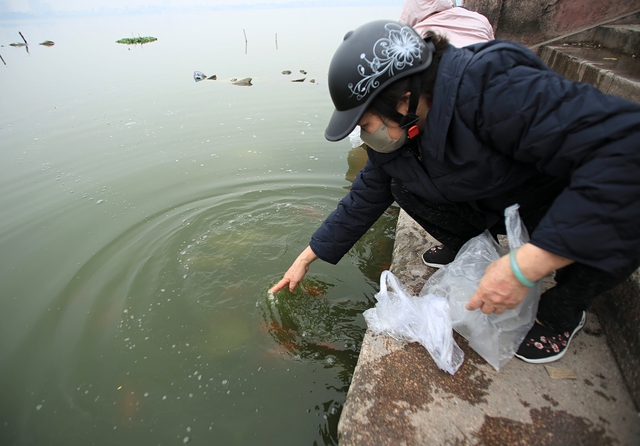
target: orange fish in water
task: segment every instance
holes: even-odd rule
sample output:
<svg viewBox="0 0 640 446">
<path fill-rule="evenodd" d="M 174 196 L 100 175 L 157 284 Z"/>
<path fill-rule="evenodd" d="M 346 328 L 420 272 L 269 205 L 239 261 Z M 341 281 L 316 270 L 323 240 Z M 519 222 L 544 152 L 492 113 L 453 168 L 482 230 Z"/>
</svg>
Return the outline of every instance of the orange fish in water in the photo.
<svg viewBox="0 0 640 446">
<path fill-rule="evenodd" d="M 295 354 L 300 350 L 300 346 L 297 342 L 291 341 L 287 341 L 283 342 L 278 342 L 279 349 L 283 349 L 287 352 L 291 354 Z M 279 353 L 281 354 L 286 353 L 281 351 Z"/>
<path fill-rule="evenodd" d="M 295 355 L 300 349 L 300 345 L 296 340 L 296 332 L 290 329 L 285 329 L 275 322 L 272 322 L 266 325 L 269 333 L 276 342 L 276 347 L 267 349 L 266 352 L 268 356 L 281 356 L 287 354 L 291 354 Z"/>
<path fill-rule="evenodd" d="M 128 390 L 124 391 L 123 387 L 118 389 L 123 392 L 121 396 L 121 406 L 124 414 L 127 419 L 126 421 L 132 420 L 137 411 L 138 401 L 133 392 L 130 386 L 125 386 Z"/>
<path fill-rule="evenodd" d="M 285 328 L 274 322 L 269 324 L 269 328 L 268 330 L 271 335 L 281 344 L 295 340 L 296 336 L 296 332 L 294 330 Z"/>
<path fill-rule="evenodd" d="M 389 269 L 391 265 L 391 262 L 388 262 L 380 266 L 376 272 L 376 276 L 379 277 L 382 273 L 384 271 Z"/>
<path fill-rule="evenodd" d="M 336 343 L 326 342 L 316 342 L 315 344 L 319 350 L 321 350 L 327 352 L 331 352 L 340 351 L 344 350 Z"/>
<path fill-rule="evenodd" d="M 326 291 L 325 289 L 309 285 L 307 285 L 303 286 L 303 288 L 307 293 L 314 297 L 317 297 L 326 295 Z"/>
<path fill-rule="evenodd" d="M 289 355 L 296 355 L 300 350 L 300 345 L 294 342 L 279 342 L 273 347 L 265 350 L 265 355 L 272 357 L 279 357 Z"/>
</svg>

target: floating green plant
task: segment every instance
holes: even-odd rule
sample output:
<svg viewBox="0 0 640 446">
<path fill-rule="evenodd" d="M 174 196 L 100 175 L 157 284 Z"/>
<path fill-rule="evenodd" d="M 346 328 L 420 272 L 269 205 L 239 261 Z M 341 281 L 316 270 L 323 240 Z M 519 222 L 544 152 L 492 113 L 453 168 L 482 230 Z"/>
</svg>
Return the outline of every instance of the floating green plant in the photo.
<svg viewBox="0 0 640 446">
<path fill-rule="evenodd" d="M 138 37 L 124 38 L 116 41 L 116 43 L 129 45 L 142 44 L 153 42 L 157 40 L 157 38 L 149 36 L 147 37 L 142 37 Z"/>
</svg>

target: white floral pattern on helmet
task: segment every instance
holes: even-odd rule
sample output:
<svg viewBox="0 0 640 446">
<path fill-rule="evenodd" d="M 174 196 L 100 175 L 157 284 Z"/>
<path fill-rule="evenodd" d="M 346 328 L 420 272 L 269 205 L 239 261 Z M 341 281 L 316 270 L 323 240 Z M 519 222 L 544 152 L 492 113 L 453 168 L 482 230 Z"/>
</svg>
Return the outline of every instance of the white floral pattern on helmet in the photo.
<svg viewBox="0 0 640 446">
<path fill-rule="evenodd" d="M 378 39 L 373 47 L 373 60 L 368 60 L 365 53 L 361 54 L 360 58 L 364 60 L 368 66 L 369 70 L 361 64 L 357 68 L 359 73 L 363 78 L 355 85 L 349 83 L 348 88 L 357 99 L 361 100 L 369 94 L 371 89 L 377 88 L 380 84 L 379 77 L 386 73 L 389 77 L 394 76 L 394 70 L 402 70 L 407 66 L 411 66 L 420 59 L 425 43 L 410 26 L 403 26 L 392 22 L 384 26 L 389 32 L 388 37 Z"/>
</svg>

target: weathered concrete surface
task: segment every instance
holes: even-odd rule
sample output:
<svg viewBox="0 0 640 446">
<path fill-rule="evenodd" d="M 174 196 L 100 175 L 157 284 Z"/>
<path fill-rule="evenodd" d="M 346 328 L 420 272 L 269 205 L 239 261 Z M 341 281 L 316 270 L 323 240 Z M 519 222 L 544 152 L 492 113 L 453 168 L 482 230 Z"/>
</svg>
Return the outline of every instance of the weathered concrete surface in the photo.
<svg viewBox="0 0 640 446">
<path fill-rule="evenodd" d="M 591 29 L 559 40 L 552 45 L 543 46 L 539 51 L 540 56 L 547 65 L 570 80 L 590 83 L 605 93 L 617 95 L 631 101 L 640 102 L 640 23 L 619 25 L 599 26 Z"/>
<path fill-rule="evenodd" d="M 598 314 L 601 321 L 611 349 L 619 365 L 626 383 L 637 407 L 640 409 L 640 270 L 637 270 L 630 278 L 614 289 L 600 296 L 594 303 L 594 311 Z"/>
<path fill-rule="evenodd" d="M 590 83 L 603 92 L 616 95 L 635 102 L 640 102 L 640 58 L 635 59 L 618 51 L 603 48 L 568 45 L 560 46 L 545 46 L 542 50 L 540 56 L 547 65 L 570 80 Z"/>
<path fill-rule="evenodd" d="M 634 23 L 616 24 L 597 27 L 559 39 L 556 43 L 564 43 L 581 44 L 590 43 L 597 46 L 618 51 L 634 59 L 640 56 L 640 13 Z"/>
<path fill-rule="evenodd" d="M 596 2 L 589 0 L 464 0 L 464 6 L 471 10 L 484 14 L 492 24 L 496 38 L 516 41 L 528 46 L 537 44 L 554 38 L 615 20 L 640 10 L 640 0 L 601 0 Z"/>
<path fill-rule="evenodd" d="M 627 445 L 640 445 L 640 418 L 625 386 L 618 367 L 610 352 L 597 317 L 590 312 L 585 328 L 574 338 L 567 354 L 549 370 L 544 365 L 533 365 L 514 359 L 497 372 L 475 353 L 461 337 L 455 336 L 465 354 L 465 362 L 453 377 L 438 369 L 426 350 L 419 343 L 404 344 L 387 337 L 367 332 L 338 428 L 341 445 L 516 444 L 565 445 L 569 444 L 600 445 L 616 444 Z M 392 269 L 412 293 L 418 293 L 434 269 L 422 265 L 420 254 L 436 241 L 402 211 L 398 221 Z M 575 379 L 552 379 L 549 374 L 558 369 L 568 369 L 575 374 Z"/>
</svg>

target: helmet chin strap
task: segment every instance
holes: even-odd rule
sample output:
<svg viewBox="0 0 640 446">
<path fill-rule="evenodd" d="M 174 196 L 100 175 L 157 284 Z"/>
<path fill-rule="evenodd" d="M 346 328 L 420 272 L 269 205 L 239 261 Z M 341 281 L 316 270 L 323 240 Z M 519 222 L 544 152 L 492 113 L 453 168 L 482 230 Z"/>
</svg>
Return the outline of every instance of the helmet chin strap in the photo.
<svg viewBox="0 0 640 446">
<path fill-rule="evenodd" d="M 400 128 L 405 129 L 409 138 L 412 139 L 419 134 L 418 123 L 419 118 L 416 112 L 420 97 L 420 83 L 419 76 L 413 76 L 411 82 L 411 87 L 408 111 L 405 116 L 379 99 L 373 100 L 372 107 L 381 114 L 398 123 L 399 123 Z"/>
</svg>

